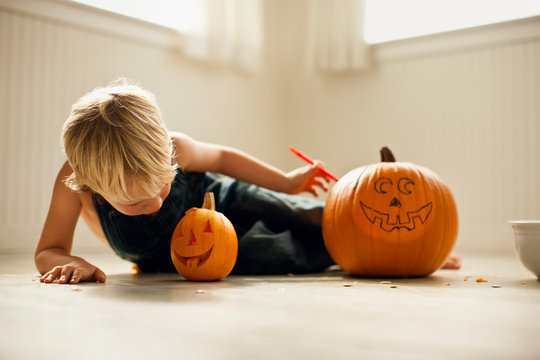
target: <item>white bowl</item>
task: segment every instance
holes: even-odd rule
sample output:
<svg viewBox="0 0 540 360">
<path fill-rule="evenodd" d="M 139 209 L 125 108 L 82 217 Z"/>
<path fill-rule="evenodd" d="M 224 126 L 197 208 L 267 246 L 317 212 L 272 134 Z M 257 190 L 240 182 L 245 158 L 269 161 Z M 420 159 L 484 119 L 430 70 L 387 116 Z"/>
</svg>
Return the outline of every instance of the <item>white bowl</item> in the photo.
<svg viewBox="0 0 540 360">
<path fill-rule="evenodd" d="M 522 264 L 540 280 L 540 220 L 518 220 L 516 221 L 509 221 L 513 228 L 514 232 L 515 246 L 516 252 Z"/>
</svg>

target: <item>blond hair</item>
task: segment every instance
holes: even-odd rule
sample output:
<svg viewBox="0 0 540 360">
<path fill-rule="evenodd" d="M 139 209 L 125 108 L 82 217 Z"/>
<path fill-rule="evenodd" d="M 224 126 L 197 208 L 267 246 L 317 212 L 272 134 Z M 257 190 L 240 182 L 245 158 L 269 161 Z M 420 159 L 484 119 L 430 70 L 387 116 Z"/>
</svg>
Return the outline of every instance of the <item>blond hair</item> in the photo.
<svg viewBox="0 0 540 360">
<path fill-rule="evenodd" d="M 129 193 L 134 183 L 144 193 L 150 197 L 157 195 L 164 185 L 173 180 L 177 169 L 171 162 L 173 155 L 173 149 L 170 136 L 162 120 L 154 95 L 123 78 L 103 87 L 97 88 L 82 97 L 73 105 L 71 113 L 63 127 L 62 140 L 69 163 L 74 171 L 65 181 L 66 185 L 74 191 L 83 191 L 88 188 L 102 195 L 109 196 L 125 201 L 133 200 Z"/>
</svg>

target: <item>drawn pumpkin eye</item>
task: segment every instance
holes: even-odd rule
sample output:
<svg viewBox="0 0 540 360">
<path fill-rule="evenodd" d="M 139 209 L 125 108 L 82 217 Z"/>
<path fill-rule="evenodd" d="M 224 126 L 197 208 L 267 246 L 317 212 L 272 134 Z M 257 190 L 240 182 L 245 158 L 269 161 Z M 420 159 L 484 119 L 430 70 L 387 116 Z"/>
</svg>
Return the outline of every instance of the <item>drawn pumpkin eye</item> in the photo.
<svg viewBox="0 0 540 360">
<path fill-rule="evenodd" d="M 416 184 L 410 179 L 405 177 L 402 178 L 401 177 L 398 183 L 398 190 L 402 193 L 407 195 L 412 193 L 412 191 L 410 188 Z"/>
<path fill-rule="evenodd" d="M 377 179 L 374 184 L 375 191 L 379 193 L 386 193 L 388 192 L 384 189 L 389 185 L 390 186 L 394 185 L 393 184 L 390 178 L 382 177 L 378 179 Z"/>
</svg>

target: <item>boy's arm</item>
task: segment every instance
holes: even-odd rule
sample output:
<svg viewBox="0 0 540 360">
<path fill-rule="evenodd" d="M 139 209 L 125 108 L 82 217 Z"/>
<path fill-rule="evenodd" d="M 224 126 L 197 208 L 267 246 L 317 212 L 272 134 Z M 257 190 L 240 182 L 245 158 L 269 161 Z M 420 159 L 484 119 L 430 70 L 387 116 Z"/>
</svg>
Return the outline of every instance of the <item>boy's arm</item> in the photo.
<svg viewBox="0 0 540 360">
<path fill-rule="evenodd" d="M 318 195 L 317 186 L 327 192 L 328 186 L 324 180 L 328 181 L 320 171 L 318 162 L 313 165 L 307 165 L 286 173 L 250 155 L 233 148 L 201 142 L 179 133 L 173 133 L 173 140 L 176 146 L 176 159 L 181 169 L 185 171 L 193 171 L 200 172 L 207 171 L 218 172 L 235 178 L 239 180 L 258 185 L 273 190 L 292 194 L 304 191 L 310 192 L 316 196 Z"/>
<path fill-rule="evenodd" d="M 38 270 L 43 276 L 40 281 L 49 283 L 56 280 L 60 283 L 76 283 L 80 281 L 89 280 L 105 281 L 105 275 L 101 270 L 90 264 L 83 259 L 70 255 L 74 232 L 82 207 L 79 197 L 65 185 L 63 181 L 72 172 L 71 168 L 66 162 L 56 178 L 49 210 L 35 254 L 35 263 Z"/>
</svg>

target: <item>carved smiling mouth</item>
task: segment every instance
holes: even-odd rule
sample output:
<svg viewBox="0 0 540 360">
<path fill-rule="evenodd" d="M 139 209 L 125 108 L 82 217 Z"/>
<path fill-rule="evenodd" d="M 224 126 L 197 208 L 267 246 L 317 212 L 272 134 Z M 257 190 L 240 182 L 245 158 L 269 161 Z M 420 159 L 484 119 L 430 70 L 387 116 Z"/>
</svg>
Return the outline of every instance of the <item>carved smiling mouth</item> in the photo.
<svg viewBox="0 0 540 360">
<path fill-rule="evenodd" d="M 400 215 L 396 215 L 392 219 L 390 214 L 381 212 L 373 209 L 360 201 L 360 204 L 365 215 L 372 224 L 375 224 L 379 220 L 379 225 L 381 229 L 387 232 L 390 232 L 394 230 L 406 229 L 410 231 L 415 229 L 419 221 L 422 225 L 425 223 L 432 210 L 432 201 L 415 211 L 408 211 L 406 214 L 406 219 L 401 219 Z"/>
<path fill-rule="evenodd" d="M 200 255 L 195 256 L 191 257 L 187 257 L 179 255 L 176 251 L 174 251 L 177 257 L 183 265 L 190 269 L 194 269 L 206 263 L 210 256 L 213 249 L 213 247 L 212 246 L 209 250 Z"/>
</svg>

